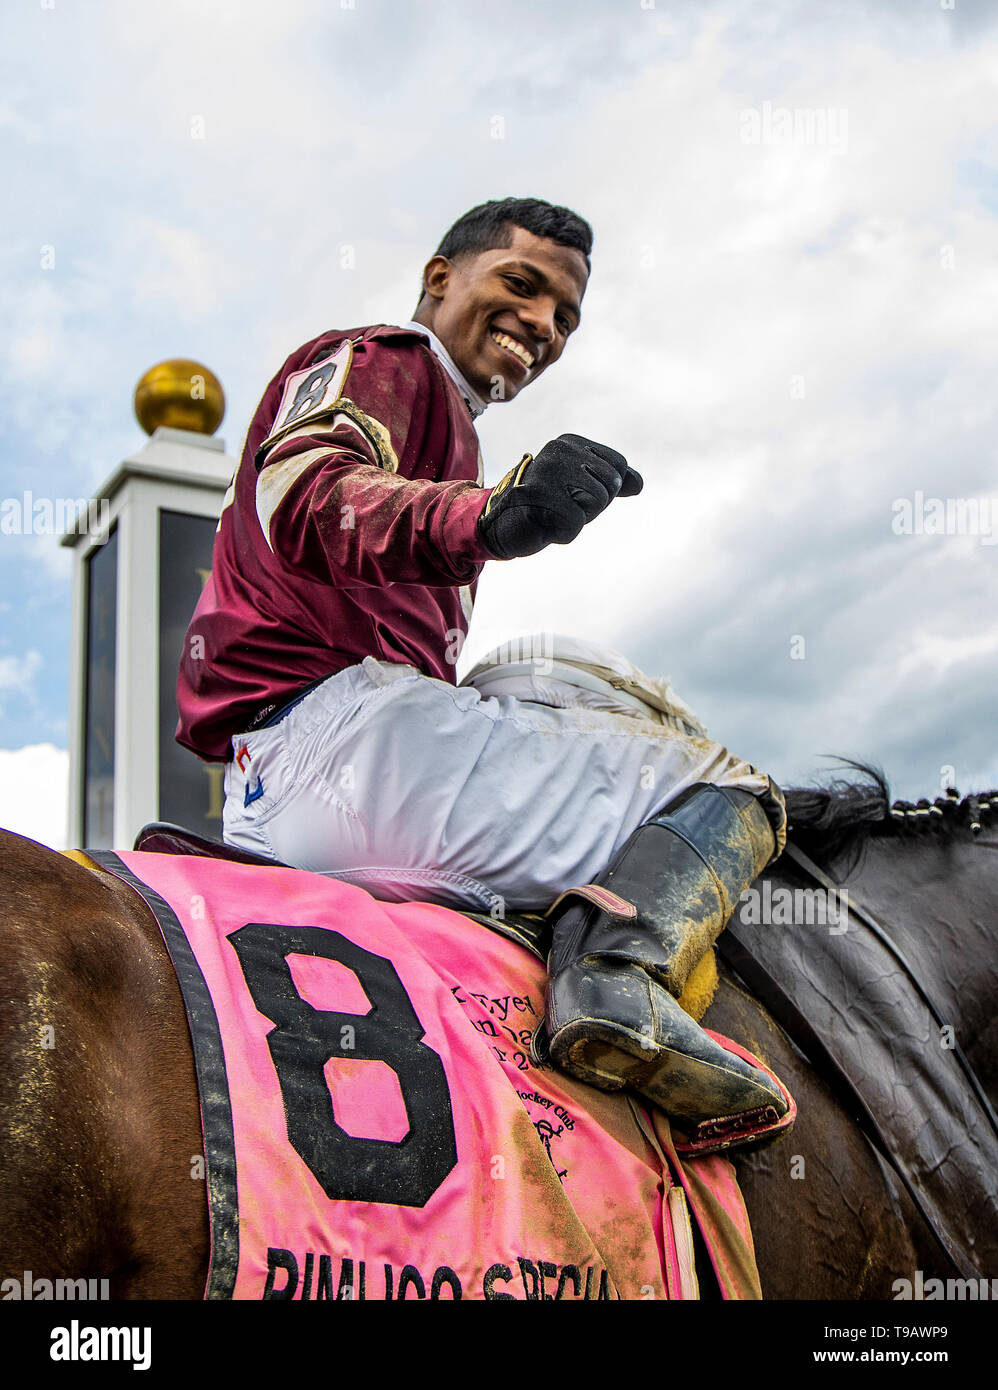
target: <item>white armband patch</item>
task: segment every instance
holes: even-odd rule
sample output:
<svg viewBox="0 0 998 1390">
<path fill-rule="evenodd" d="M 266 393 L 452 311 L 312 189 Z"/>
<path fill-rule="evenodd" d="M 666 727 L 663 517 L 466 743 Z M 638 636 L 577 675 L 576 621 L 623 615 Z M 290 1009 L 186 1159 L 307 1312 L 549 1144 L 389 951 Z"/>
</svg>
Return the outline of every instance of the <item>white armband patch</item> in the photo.
<svg viewBox="0 0 998 1390">
<path fill-rule="evenodd" d="M 329 357 L 292 374 L 286 380 L 282 397 L 269 437 L 261 444 L 255 455 L 258 468 L 267 451 L 293 430 L 328 415 L 342 393 L 353 356 L 353 342 L 348 339 Z"/>
</svg>

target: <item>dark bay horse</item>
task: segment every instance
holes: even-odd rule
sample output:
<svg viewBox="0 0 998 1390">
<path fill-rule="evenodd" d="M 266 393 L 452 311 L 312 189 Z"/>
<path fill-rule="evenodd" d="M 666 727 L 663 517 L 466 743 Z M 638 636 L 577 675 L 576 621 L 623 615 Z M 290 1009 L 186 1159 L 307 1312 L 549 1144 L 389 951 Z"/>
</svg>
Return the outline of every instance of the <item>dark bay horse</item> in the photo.
<svg viewBox="0 0 998 1390">
<path fill-rule="evenodd" d="M 0 1279 L 27 1269 L 47 1278 L 108 1278 L 112 1298 L 201 1298 L 210 1254 L 204 1182 L 190 1179 L 203 1140 L 191 1045 L 177 980 L 154 917 L 127 887 L 19 836 L 0 831 L 3 871 L 0 887 Z M 753 1227 L 763 1290 L 768 1299 L 890 1299 L 893 1281 L 919 1269 L 926 1279 L 952 1273 L 924 1218 L 844 1101 L 730 970 L 722 964 L 720 986 L 705 1022 L 753 1049 L 784 1079 L 799 1103 L 798 1125 L 787 1140 L 736 1160 Z M 787 796 L 794 839 L 827 867 L 845 873 L 843 856 L 863 861 L 849 870 L 849 892 L 889 918 L 951 1018 L 969 1060 L 993 1101 L 998 1098 L 998 838 L 987 828 L 973 840 L 969 827 L 988 801 L 952 803 L 952 813 L 932 816 L 924 805 L 892 818 L 885 785 L 873 781 Z M 998 1270 L 998 1229 L 980 1230 L 981 1270 Z M 774 884 L 789 882 L 780 863 L 768 874 Z"/>
</svg>

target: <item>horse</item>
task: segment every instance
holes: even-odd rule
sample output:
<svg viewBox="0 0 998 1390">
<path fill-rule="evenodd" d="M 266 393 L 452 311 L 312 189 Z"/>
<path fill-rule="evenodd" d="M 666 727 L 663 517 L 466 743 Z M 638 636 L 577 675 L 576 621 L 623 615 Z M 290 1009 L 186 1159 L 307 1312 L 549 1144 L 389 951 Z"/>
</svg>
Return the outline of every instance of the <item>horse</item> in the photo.
<svg viewBox="0 0 998 1390">
<path fill-rule="evenodd" d="M 3 865 L 0 892 L 0 1275 L 30 1270 L 37 1276 L 106 1279 L 113 1299 L 200 1299 L 204 1294 L 211 1246 L 205 1183 L 191 1181 L 191 1161 L 202 1149 L 201 1116 L 190 1034 L 176 974 L 157 922 L 142 900 L 120 880 L 7 831 L 0 831 Z M 749 1047 L 786 1082 L 800 1107 L 796 1128 L 786 1141 L 733 1157 L 751 1221 L 763 1296 L 773 1300 L 886 1298 L 905 1271 L 941 1278 L 953 1271 L 924 1212 L 832 1078 L 817 1068 L 723 958 L 717 993 L 703 1021 Z M 998 796 L 892 810 L 886 785 L 872 769 L 871 780 L 787 793 L 793 841 L 834 869 L 848 856 L 850 889 L 897 924 L 965 1044 L 968 1060 L 992 1101 L 998 1099 L 998 926 L 994 910 L 998 838 L 969 832 Z M 984 1229 L 977 1252 L 983 1269 L 998 1256 L 998 1229 Z M 782 860 L 765 872 L 773 885 L 794 883 Z M 468 931 L 488 931 L 469 919 Z"/>
</svg>

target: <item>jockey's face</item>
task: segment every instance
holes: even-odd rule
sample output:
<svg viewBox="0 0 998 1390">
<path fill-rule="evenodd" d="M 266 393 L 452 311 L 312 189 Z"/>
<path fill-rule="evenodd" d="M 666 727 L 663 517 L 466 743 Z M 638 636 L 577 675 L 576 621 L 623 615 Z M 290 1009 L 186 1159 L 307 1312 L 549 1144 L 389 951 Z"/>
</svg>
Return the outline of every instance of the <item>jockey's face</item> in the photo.
<svg viewBox="0 0 998 1390">
<path fill-rule="evenodd" d="M 471 386 L 487 401 L 511 399 L 560 357 L 570 334 L 578 327 L 588 274 L 583 253 L 514 226 L 512 245 L 453 260 L 437 255 L 426 265 L 425 292 L 415 318 L 437 335 Z"/>
</svg>

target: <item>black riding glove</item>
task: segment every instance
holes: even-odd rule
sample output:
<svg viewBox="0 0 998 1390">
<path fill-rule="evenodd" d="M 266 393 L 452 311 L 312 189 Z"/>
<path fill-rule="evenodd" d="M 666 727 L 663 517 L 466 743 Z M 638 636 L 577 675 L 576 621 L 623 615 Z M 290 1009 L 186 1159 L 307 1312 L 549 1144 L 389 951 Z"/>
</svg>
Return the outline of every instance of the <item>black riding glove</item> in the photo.
<svg viewBox="0 0 998 1390">
<path fill-rule="evenodd" d="M 478 521 L 478 532 L 486 545 L 500 560 L 532 555 L 551 543 L 566 544 L 575 539 L 584 525 L 602 512 L 617 495 L 634 496 L 642 490 L 643 480 L 618 452 L 577 435 L 565 434 L 545 445 L 536 456 L 528 455 L 498 483 Z"/>
</svg>

